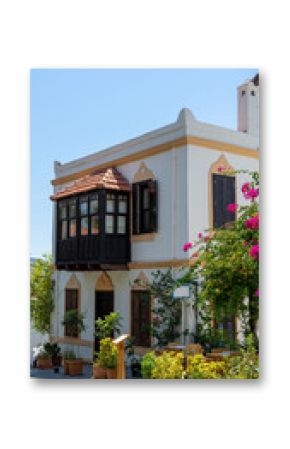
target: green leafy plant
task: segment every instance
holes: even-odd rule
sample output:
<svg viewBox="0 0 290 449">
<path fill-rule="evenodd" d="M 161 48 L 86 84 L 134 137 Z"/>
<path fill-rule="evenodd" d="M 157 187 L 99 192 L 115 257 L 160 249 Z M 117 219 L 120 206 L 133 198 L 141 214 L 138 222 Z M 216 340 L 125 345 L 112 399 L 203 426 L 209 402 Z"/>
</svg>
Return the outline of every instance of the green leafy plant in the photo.
<svg viewBox="0 0 290 449">
<path fill-rule="evenodd" d="M 121 330 L 121 322 L 122 318 L 121 318 L 119 313 L 115 312 L 111 312 L 110 314 L 105 316 L 104 319 L 98 318 L 95 322 L 95 336 L 101 339 L 111 337 L 114 335 L 119 335 Z"/>
<path fill-rule="evenodd" d="M 193 357 L 188 356 L 187 360 L 187 364 L 186 377 L 189 379 L 219 379 L 224 377 L 226 368 L 225 362 L 206 361 L 205 356 L 198 354 Z"/>
<path fill-rule="evenodd" d="M 80 332 L 85 330 L 84 320 L 84 316 L 81 312 L 80 314 L 77 309 L 73 309 L 68 311 L 64 314 L 63 322 L 62 320 L 62 325 L 66 326 L 67 330 L 67 335 L 76 337 L 75 336 L 79 335 Z"/>
<path fill-rule="evenodd" d="M 107 338 L 101 339 L 100 344 L 100 350 L 97 356 L 98 363 L 100 367 L 105 368 L 109 368 L 113 369 L 117 367 L 117 356 L 118 352 L 116 347 L 112 342 L 112 341 L 109 337 Z"/>
<path fill-rule="evenodd" d="M 44 344 L 44 348 L 47 353 L 51 356 L 52 360 L 54 360 L 60 355 L 61 349 L 58 345 L 57 343 L 52 343 L 48 342 Z"/>
<path fill-rule="evenodd" d="M 237 356 L 230 357 L 227 361 L 227 368 L 226 377 L 232 379 L 255 379 L 259 378 L 259 360 L 255 345 L 255 338 L 253 334 L 249 334 L 246 339 L 245 343 L 245 347 L 241 349 L 241 354 Z"/>
<path fill-rule="evenodd" d="M 30 309 L 32 325 L 35 330 L 43 334 L 50 332 L 50 320 L 53 309 L 52 286 L 52 280 L 53 268 L 51 255 L 43 255 L 43 259 L 38 259 L 31 268 L 30 281 Z"/>
<path fill-rule="evenodd" d="M 183 354 L 174 352 L 165 352 L 155 359 L 155 365 L 152 370 L 152 379 L 182 379 L 184 374 L 183 365 Z"/>
<path fill-rule="evenodd" d="M 156 356 L 154 352 L 148 352 L 148 353 L 144 355 L 141 361 L 141 370 L 142 378 L 147 379 L 151 379 L 152 377 L 152 372 L 155 367 L 156 363 Z"/>
<path fill-rule="evenodd" d="M 178 282 L 173 277 L 171 269 L 164 273 L 158 270 L 152 273 L 153 282 L 146 286 L 148 292 L 155 300 L 152 310 L 154 315 L 152 321 L 151 330 L 150 328 L 151 334 L 157 341 L 157 346 L 164 346 L 181 335 L 178 329 L 181 317 L 181 306 L 180 301 L 173 300 L 173 294 Z"/>
</svg>

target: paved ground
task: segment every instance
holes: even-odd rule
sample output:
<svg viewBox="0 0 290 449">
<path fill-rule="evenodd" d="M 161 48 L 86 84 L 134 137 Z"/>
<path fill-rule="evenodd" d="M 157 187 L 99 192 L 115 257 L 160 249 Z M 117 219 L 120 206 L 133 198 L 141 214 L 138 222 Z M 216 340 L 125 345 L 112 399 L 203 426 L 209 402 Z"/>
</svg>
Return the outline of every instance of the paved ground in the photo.
<svg viewBox="0 0 290 449">
<path fill-rule="evenodd" d="M 30 373 L 30 377 L 34 378 L 51 379 L 92 379 L 92 365 L 88 364 L 85 364 L 83 368 L 83 375 L 81 376 L 72 376 L 64 375 L 63 367 L 59 368 L 59 373 L 54 373 L 53 369 L 46 370 L 42 369 L 35 368 L 31 368 Z M 131 371 L 129 368 L 126 373 L 126 378 L 132 378 Z"/>
</svg>

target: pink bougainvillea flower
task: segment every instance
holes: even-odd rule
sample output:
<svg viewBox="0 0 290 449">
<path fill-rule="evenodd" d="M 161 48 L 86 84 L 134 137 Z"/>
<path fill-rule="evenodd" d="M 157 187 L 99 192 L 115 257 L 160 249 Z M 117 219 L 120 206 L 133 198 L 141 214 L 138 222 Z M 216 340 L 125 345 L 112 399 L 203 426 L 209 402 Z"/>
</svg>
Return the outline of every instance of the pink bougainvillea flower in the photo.
<svg viewBox="0 0 290 449">
<path fill-rule="evenodd" d="M 256 244 L 252 246 L 249 251 L 250 256 L 255 260 L 258 260 L 259 256 L 259 244 Z"/>
<path fill-rule="evenodd" d="M 190 249 L 192 248 L 193 244 L 190 242 L 188 242 L 184 244 L 183 247 L 183 251 L 186 252 Z"/>
<path fill-rule="evenodd" d="M 257 289 L 255 293 L 255 296 L 259 297 L 259 289 Z"/>
<path fill-rule="evenodd" d="M 241 188 L 241 190 L 244 194 L 245 193 L 250 189 L 250 185 L 249 182 L 247 182 L 243 184 Z"/>
<path fill-rule="evenodd" d="M 250 218 L 244 222 L 245 227 L 249 229 L 256 230 L 259 228 L 259 214 L 254 215 L 256 216 Z"/>
<path fill-rule="evenodd" d="M 247 199 L 251 199 L 252 201 L 259 196 L 259 189 L 253 189 L 255 188 L 251 189 L 250 189 L 244 193 L 244 197 Z"/>
<path fill-rule="evenodd" d="M 203 235 L 200 231 L 198 234 L 198 238 L 200 239 L 204 236 Z"/>
<path fill-rule="evenodd" d="M 222 165 L 219 165 L 217 169 L 219 173 L 220 173 L 226 170 L 226 167 Z"/>
<path fill-rule="evenodd" d="M 228 204 L 227 207 L 227 211 L 232 213 L 236 212 L 236 211 L 238 208 L 238 204 Z"/>
</svg>

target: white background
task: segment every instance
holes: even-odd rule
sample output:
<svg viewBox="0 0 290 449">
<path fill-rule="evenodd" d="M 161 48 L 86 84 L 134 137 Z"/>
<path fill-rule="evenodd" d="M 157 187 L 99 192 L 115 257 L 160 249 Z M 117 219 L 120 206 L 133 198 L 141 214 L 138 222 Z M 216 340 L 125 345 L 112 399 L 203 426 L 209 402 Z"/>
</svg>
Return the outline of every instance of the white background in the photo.
<svg viewBox="0 0 290 449">
<path fill-rule="evenodd" d="M 1 218 L 1 397 L 1 448 L 24 447 L 34 448 L 69 447 L 172 448 L 183 447 L 220 448 L 286 447 L 289 442 L 289 314 L 289 178 L 289 16 L 285 1 L 268 2 L 200 1 L 101 1 L 15 1 L 1 1 L 0 12 L 0 32 L 1 80 L 0 84 Z M 262 199 L 263 216 L 262 227 L 263 247 L 262 251 L 261 324 L 262 378 L 257 382 L 169 382 L 113 384 L 106 385 L 88 381 L 45 382 L 29 379 L 29 240 L 29 68 L 34 67 L 77 67 L 83 67 L 165 67 L 259 67 L 261 75 L 262 105 Z"/>
</svg>

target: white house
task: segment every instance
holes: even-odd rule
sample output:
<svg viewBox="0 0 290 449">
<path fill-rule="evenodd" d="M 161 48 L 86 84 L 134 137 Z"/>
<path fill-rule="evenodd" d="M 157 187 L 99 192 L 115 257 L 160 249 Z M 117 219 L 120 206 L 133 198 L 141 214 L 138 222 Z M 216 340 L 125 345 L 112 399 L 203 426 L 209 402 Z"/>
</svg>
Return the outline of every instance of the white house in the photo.
<svg viewBox="0 0 290 449">
<path fill-rule="evenodd" d="M 193 260 L 183 250 L 184 242 L 196 239 L 197 233 L 211 226 L 220 226 L 230 219 L 225 206 L 230 202 L 242 204 L 244 200 L 239 188 L 245 180 L 246 175 L 220 176 L 218 165 L 225 165 L 234 169 L 258 170 L 259 152 L 259 75 L 238 87 L 238 130 L 232 130 L 198 121 L 189 109 L 182 109 L 174 123 L 104 150 L 64 164 L 54 162 L 55 177 L 53 181 L 53 250 L 55 287 L 54 291 L 55 307 L 52 319 L 51 336 L 64 347 L 71 343 L 76 344 L 82 357 L 92 359 L 94 347 L 94 328 L 95 318 L 117 310 L 123 318 L 123 331 L 135 336 L 137 345 L 150 346 L 151 338 L 142 330 L 142 324 L 151 322 L 150 304 L 140 300 L 141 293 L 133 284 L 135 279 L 150 280 L 153 270 L 188 266 Z M 65 311 L 77 307 L 85 316 L 86 331 L 73 337 L 65 335 L 66 331 L 61 324 Z"/>
</svg>

